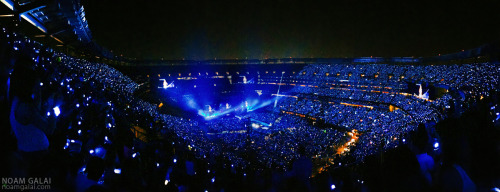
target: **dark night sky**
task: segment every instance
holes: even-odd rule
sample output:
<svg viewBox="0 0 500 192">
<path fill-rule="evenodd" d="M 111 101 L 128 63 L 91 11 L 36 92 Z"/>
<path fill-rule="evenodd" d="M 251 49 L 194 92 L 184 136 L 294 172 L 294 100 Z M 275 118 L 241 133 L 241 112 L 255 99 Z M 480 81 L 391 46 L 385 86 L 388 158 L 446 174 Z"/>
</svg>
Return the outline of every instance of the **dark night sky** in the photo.
<svg viewBox="0 0 500 192">
<path fill-rule="evenodd" d="M 292 1 L 251 1 L 247 2 L 233 1 L 192 1 L 146 0 L 142 1 L 122 0 L 87 0 L 83 1 L 89 26 L 96 42 L 118 54 L 130 57 L 149 59 L 215 59 L 249 58 L 317 57 L 394 56 L 433 56 L 439 53 L 450 53 L 471 48 L 500 39 L 500 6 L 495 0 L 487 1 L 452 1 L 438 2 L 426 0 L 400 1 L 373 1 L 345 0 L 316 3 L 309 1 L 298 2 Z"/>
</svg>

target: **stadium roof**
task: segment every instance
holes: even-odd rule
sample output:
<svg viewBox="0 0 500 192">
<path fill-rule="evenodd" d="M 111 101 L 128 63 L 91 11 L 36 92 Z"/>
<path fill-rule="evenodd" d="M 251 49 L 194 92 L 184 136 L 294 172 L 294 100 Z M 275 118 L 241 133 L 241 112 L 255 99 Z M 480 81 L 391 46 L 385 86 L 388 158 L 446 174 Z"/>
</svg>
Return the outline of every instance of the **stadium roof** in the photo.
<svg viewBox="0 0 500 192">
<path fill-rule="evenodd" d="M 79 0 L 0 0 L 8 9 L 9 13 L 2 12 L 1 14 L 5 17 L 11 16 L 15 20 L 20 18 L 21 22 L 28 22 L 37 28 L 44 35 L 39 35 L 39 37 L 49 37 L 56 41 L 60 45 L 68 46 L 99 56 L 109 56 L 111 54 L 93 42 L 92 36 L 85 17 L 85 11 Z"/>
</svg>

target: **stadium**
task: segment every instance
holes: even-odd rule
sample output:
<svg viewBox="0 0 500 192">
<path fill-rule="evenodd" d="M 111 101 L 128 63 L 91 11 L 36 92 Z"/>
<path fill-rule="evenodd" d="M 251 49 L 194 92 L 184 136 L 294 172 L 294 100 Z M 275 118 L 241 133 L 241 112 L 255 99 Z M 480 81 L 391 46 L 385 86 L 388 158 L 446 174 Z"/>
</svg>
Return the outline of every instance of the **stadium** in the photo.
<svg viewBox="0 0 500 192">
<path fill-rule="evenodd" d="M 305 24 L 314 21 L 299 20 L 292 25 L 269 26 L 263 20 L 279 18 L 287 11 L 263 18 L 250 16 L 232 20 L 219 18 L 218 11 L 225 11 L 228 7 L 212 9 L 211 5 L 171 4 L 168 11 L 162 12 L 154 8 L 168 5 L 153 1 L 144 12 L 120 13 L 111 7 L 115 3 L 73 0 L 0 0 L 0 41 L 2 130 L 2 190 L 28 191 L 500 191 L 500 42 L 497 16 L 484 14 L 494 21 L 487 23 L 488 32 L 466 30 L 456 37 L 463 40 L 463 45 L 451 38 L 455 46 L 446 47 L 439 43 L 406 48 L 419 56 L 400 56 L 405 53 L 398 48 L 390 50 L 391 44 L 377 44 L 381 50 L 365 48 L 378 40 L 361 43 L 365 49 L 348 45 L 342 50 L 319 50 L 308 44 L 308 51 L 293 48 L 298 41 L 280 38 L 313 33 L 313 28 Z M 249 51 L 233 51 L 240 37 L 228 31 L 222 35 L 189 36 L 191 28 L 185 29 L 186 53 L 180 54 L 175 35 L 167 40 L 156 29 L 175 29 L 206 22 L 220 27 L 233 25 L 237 21 L 265 24 L 242 25 L 246 32 L 235 30 L 237 34 L 258 33 L 271 44 L 258 49 L 250 42 Z M 199 13 L 215 20 L 186 16 L 169 18 L 161 16 L 185 12 L 187 8 L 211 10 Z M 151 25 L 142 18 L 153 16 L 159 22 L 178 19 L 182 24 L 165 28 Z M 377 39 L 353 28 L 344 37 Z M 270 35 L 260 33 L 290 31 L 296 24 L 308 29 Z M 243 14 L 254 8 L 242 3 L 234 6 Z M 127 0 L 117 7 L 140 9 Z M 119 15 L 123 20 L 108 22 L 105 15 Z M 381 35 L 404 47 L 397 37 Z M 296 5 L 288 8 L 307 12 L 307 8 Z M 121 39 L 110 44 L 108 33 Z M 162 48 L 157 43 L 163 40 L 172 43 Z M 138 31 L 151 34 L 133 39 Z M 339 7 L 361 6 L 356 4 L 334 4 Z M 429 55 L 431 49 L 449 52 Z M 269 8 L 257 9 L 263 12 L 274 10 L 272 2 Z M 484 22 L 484 18 L 470 17 L 473 21 Z M 164 57 L 156 49 L 170 51 Z M 483 38 L 464 38 L 469 33 Z M 369 17 L 379 10 L 363 12 Z M 486 9 L 469 12 L 477 16 Z M 487 2 L 474 7 L 492 7 Z M 210 44 L 212 38 L 218 40 L 217 46 Z M 221 40 L 222 36 L 232 37 L 229 41 Z M 382 56 L 362 55 L 374 52 Z M 457 10 L 469 6 L 459 4 Z M 337 39 L 342 45 L 350 42 Z M 121 35 L 115 31 L 130 31 Z M 330 37 L 320 36 L 330 42 Z M 127 23 L 117 29 L 111 28 Z"/>
</svg>

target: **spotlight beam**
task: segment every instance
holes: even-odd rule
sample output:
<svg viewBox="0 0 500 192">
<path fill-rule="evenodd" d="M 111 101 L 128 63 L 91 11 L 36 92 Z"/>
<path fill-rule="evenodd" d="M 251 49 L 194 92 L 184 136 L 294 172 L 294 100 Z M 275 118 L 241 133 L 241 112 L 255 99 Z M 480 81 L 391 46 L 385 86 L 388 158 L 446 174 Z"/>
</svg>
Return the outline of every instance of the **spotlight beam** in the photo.
<svg viewBox="0 0 500 192">
<path fill-rule="evenodd" d="M 275 98 L 274 108 L 276 108 L 277 104 L 277 102 L 279 94 L 280 89 L 282 82 L 282 80 L 284 73 L 283 71 L 280 79 L 279 87 L 277 93 L 276 100 Z"/>
</svg>

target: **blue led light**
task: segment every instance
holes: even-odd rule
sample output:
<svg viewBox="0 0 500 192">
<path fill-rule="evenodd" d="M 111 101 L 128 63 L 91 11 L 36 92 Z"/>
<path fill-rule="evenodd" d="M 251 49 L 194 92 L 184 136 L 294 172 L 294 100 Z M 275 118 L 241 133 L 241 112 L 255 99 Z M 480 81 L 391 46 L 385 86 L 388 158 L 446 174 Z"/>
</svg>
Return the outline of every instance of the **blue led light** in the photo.
<svg viewBox="0 0 500 192">
<path fill-rule="evenodd" d="M 439 143 L 437 142 L 434 143 L 434 148 L 438 148 L 439 147 Z"/>
<path fill-rule="evenodd" d="M 58 106 L 57 106 L 53 108 L 54 112 L 54 113 L 56 117 L 60 115 L 60 110 Z"/>
</svg>

